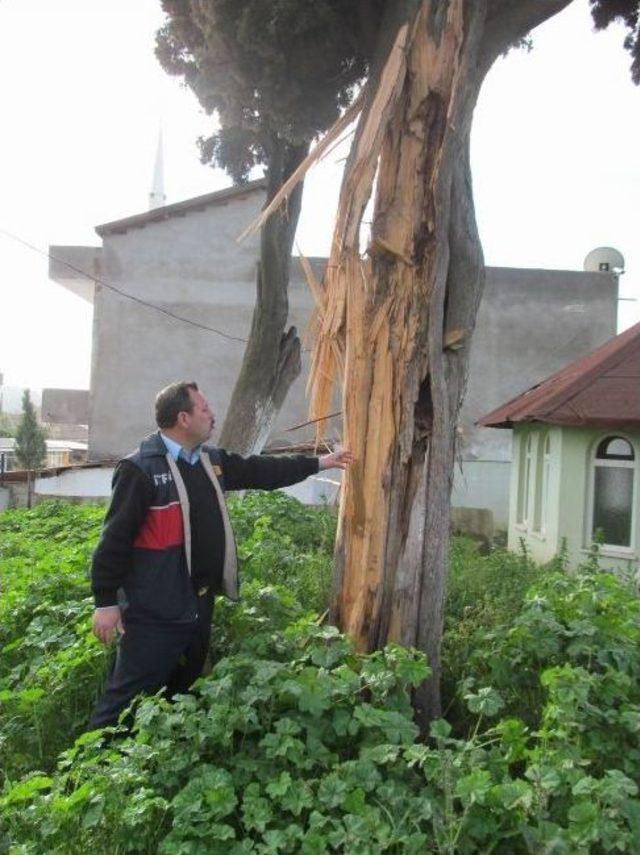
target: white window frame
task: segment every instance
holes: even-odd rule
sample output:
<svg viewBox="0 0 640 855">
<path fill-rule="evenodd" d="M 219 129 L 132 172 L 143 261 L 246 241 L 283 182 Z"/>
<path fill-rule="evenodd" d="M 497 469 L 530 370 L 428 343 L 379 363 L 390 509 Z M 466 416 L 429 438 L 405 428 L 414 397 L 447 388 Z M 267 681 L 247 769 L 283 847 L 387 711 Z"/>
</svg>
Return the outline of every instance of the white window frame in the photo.
<svg viewBox="0 0 640 855">
<path fill-rule="evenodd" d="M 520 437 L 520 466 L 518 476 L 517 519 L 517 527 L 522 530 L 530 531 L 531 523 L 532 499 L 532 476 L 535 476 L 535 445 L 534 440 L 535 432 L 531 430 Z"/>
<path fill-rule="evenodd" d="M 622 432 L 616 431 L 610 431 L 601 435 L 593 442 L 588 459 L 589 470 L 588 477 L 589 490 L 588 488 L 586 523 L 585 527 L 584 548 L 589 550 L 593 543 L 593 521 L 595 490 L 595 478 L 596 466 L 603 467 L 631 468 L 633 472 L 633 481 L 630 538 L 629 546 L 603 543 L 599 545 L 601 553 L 607 556 L 628 558 L 634 556 L 636 551 L 636 524 L 638 493 L 638 449 L 632 438 Z M 634 457 L 633 461 L 615 460 L 597 460 L 596 456 L 598 448 L 604 440 L 618 438 L 625 440 L 631 447 Z"/>
<path fill-rule="evenodd" d="M 547 430 L 539 435 L 538 440 L 536 458 L 536 475 L 534 497 L 534 533 L 542 538 L 546 536 L 548 526 L 550 465 L 551 455 L 551 431 Z"/>
</svg>

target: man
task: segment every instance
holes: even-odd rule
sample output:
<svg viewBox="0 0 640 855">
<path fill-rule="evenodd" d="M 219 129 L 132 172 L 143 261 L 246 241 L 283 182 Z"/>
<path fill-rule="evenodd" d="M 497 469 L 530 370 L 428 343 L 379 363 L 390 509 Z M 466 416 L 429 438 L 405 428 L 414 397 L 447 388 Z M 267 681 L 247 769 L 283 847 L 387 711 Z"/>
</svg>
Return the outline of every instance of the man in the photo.
<svg viewBox="0 0 640 855">
<path fill-rule="evenodd" d="M 106 645 L 117 635 L 121 636 L 116 661 L 102 698 L 97 704 L 90 723 L 90 730 L 116 723 L 120 714 L 139 693 L 154 693 L 166 686 L 168 695 L 187 691 L 201 672 L 208 651 L 215 594 L 221 593 L 233 600 L 239 598 L 235 544 L 223 492 L 251 488 L 272 489 L 296 483 L 320 470 L 332 468 L 345 469 L 354 459 L 349 451 L 340 451 L 317 458 L 300 455 L 242 457 L 206 444 L 215 423 L 214 415 L 196 383 L 177 382 L 159 392 L 155 404 L 158 431 L 145 439 L 138 450 L 119 462 L 114 473 L 112 499 L 92 564 L 92 588 L 96 604 L 92 631 Z M 126 604 L 119 604 L 119 590 L 123 592 Z"/>
</svg>

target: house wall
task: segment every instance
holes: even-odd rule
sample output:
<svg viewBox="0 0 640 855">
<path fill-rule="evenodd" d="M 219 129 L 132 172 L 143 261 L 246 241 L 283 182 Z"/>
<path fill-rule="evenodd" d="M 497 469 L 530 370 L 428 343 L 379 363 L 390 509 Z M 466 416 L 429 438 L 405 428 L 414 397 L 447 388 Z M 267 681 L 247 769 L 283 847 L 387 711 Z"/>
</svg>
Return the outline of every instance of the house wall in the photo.
<svg viewBox="0 0 640 855">
<path fill-rule="evenodd" d="M 518 551 L 522 539 L 533 558 L 540 563 L 546 562 L 559 552 L 565 539 L 569 566 L 575 568 L 588 557 L 591 537 L 593 474 L 593 459 L 596 447 L 606 436 L 622 436 L 632 444 L 635 454 L 634 485 L 635 489 L 634 510 L 635 520 L 630 551 L 603 546 L 600 551 L 602 567 L 636 572 L 639 568 L 640 504 L 638 500 L 638 486 L 640 482 L 640 432 L 615 431 L 589 428 L 558 427 L 536 424 L 518 426 L 514 432 L 514 462 L 511 481 L 508 544 L 510 549 Z M 518 521 L 518 487 L 523 475 L 522 461 L 528 435 L 533 436 L 533 458 L 537 460 L 538 451 L 547 433 L 551 439 L 550 480 L 548 498 L 548 525 L 545 532 L 536 532 L 531 521 L 526 524 Z M 529 483 L 530 503 L 534 502 L 538 483 L 534 476 Z"/>
<path fill-rule="evenodd" d="M 558 427 L 535 423 L 517 427 L 512 433 L 513 459 L 510 474 L 510 503 L 508 545 L 511 550 L 520 551 L 523 541 L 527 550 L 536 562 L 543 563 L 552 559 L 558 552 L 562 536 L 559 525 L 559 509 L 561 498 L 560 464 L 562 452 L 562 433 Z M 550 441 L 549 479 L 546 494 L 547 502 L 538 526 L 535 517 L 536 501 L 540 501 L 536 493 L 542 489 L 541 456 L 544 452 L 544 446 L 547 436 Z M 527 439 L 532 438 L 531 453 L 532 465 L 526 504 L 521 496 L 520 482 L 523 478 Z M 521 501 L 529 508 L 528 519 L 520 520 L 519 507 Z"/>
</svg>

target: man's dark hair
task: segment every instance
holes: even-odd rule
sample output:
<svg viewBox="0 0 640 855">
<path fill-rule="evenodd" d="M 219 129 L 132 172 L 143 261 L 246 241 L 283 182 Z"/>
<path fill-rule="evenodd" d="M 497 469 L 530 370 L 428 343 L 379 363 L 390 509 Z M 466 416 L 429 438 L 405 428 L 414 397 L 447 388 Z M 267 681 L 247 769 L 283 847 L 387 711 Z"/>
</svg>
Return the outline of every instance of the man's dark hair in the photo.
<svg viewBox="0 0 640 855">
<path fill-rule="evenodd" d="M 170 428 L 175 426 L 179 412 L 191 413 L 193 409 L 193 403 L 190 396 L 190 390 L 199 391 L 196 382 L 180 381 L 171 384 L 160 391 L 157 395 L 155 401 L 155 408 L 156 422 L 159 428 Z"/>
</svg>

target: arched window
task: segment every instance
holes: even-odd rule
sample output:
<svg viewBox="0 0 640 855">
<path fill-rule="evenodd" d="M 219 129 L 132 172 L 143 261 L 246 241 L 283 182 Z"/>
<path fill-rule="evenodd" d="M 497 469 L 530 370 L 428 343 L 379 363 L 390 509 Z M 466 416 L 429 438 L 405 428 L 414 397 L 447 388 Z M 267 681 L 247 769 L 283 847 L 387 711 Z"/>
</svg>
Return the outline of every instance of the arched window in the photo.
<svg viewBox="0 0 640 855">
<path fill-rule="evenodd" d="M 548 510 L 550 465 L 550 432 L 539 439 L 536 470 L 535 498 L 534 519 L 534 531 L 544 534 L 547 528 L 549 508 Z"/>
<path fill-rule="evenodd" d="M 631 547 L 633 509 L 635 456 L 631 444 L 622 437 L 611 436 L 602 440 L 597 447 L 594 460 L 593 493 L 593 509 L 591 533 L 593 538 L 597 531 L 601 531 L 604 544 L 621 547 Z"/>
</svg>

